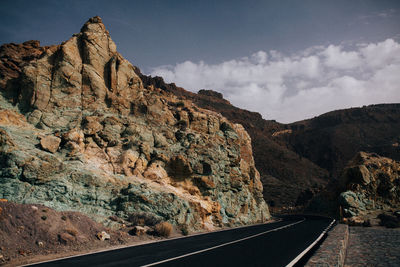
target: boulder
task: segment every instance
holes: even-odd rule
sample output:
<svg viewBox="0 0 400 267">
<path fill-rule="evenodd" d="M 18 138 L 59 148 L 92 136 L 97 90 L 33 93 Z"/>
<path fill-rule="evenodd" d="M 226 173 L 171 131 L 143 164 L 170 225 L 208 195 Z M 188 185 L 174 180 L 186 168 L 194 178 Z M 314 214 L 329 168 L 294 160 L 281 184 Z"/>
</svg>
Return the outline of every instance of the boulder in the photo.
<svg viewBox="0 0 400 267">
<path fill-rule="evenodd" d="M 110 238 L 110 236 L 107 232 L 103 231 L 102 232 L 98 232 L 96 235 L 97 238 L 102 241 L 109 240 Z"/>
<path fill-rule="evenodd" d="M 140 236 L 145 235 L 150 229 L 150 227 L 146 226 L 135 226 L 129 233 L 133 235 Z"/>
<path fill-rule="evenodd" d="M 340 206 L 343 212 L 343 216 L 347 218 L 359 217 L 363 220 L 375 219 L 377 213 L 383 213 L 382 217 L 384 222 L 388 218 L 386 214 L 391 211 L 400 207 L 400 178 L 398 174 L 400 170 L 400 163 L 391 159 L 383 157 L 375 154 L 360 152 L 354 158 L 345 169 L 342 176 L 339 180 L 340 187 L 348 189 L 340 194 L 338 200 Z"/>
<path fill-rule="evenodd" d="M 41 148 L 49 152 L 53 153 L 57 152 L 58 149 L 61 142 L 61 139 L 58 137 L 48 135 L 50 136 L 43 137 L 40 141 Z"/>
</svg>

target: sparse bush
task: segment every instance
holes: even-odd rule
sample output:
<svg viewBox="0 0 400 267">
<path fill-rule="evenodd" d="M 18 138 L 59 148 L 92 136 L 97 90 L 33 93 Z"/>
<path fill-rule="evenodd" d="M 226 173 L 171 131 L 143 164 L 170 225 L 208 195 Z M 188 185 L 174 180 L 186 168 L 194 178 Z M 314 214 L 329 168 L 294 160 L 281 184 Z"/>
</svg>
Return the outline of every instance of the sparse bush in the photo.
<svg viewBox="0 0 400 267">
<path fill-rule="evenodd" d="M 187 225 L 182 225 L 180 231 L 181 229 L 181 233 L 185 236 L 186 236 L 190 233 L 189 232 Z"/>
<path fill-rule="evenodd" d="M 149 226 L 153 226 L 161 222 L 161 220 L 151 213 L 141 212 L 136 212 L 138 213 L 133 213 L 129 215 L 128 220 L 130 222 L 134 225 L 145 226 L 145 225 Z"/>
<path fill-rule="evenodd" d="M 184 107 L 185 105 L 183 101 L 180 101 L 176 103 L 176 106 L 179 107 Z"/>
<path fill-rule="evenodd" d="M 62 215 L 61 219 L 64 221 L 68 220 L 66 219 L 68 218 L 64 215 Z"/>
<path fill-rule="evenodd" d="M 46 220 L 47 218 L 47 216 L 42 216 L 41 218 L 42 220 Z"/>
<path fill-rule="evenodd" d="M 161 222 L 155 226 L 155 231 L 157 235 L 164 237 L 169 237 L 171 235 L 172 229 L 172 225 L 168 222 Z"/>
</svg>

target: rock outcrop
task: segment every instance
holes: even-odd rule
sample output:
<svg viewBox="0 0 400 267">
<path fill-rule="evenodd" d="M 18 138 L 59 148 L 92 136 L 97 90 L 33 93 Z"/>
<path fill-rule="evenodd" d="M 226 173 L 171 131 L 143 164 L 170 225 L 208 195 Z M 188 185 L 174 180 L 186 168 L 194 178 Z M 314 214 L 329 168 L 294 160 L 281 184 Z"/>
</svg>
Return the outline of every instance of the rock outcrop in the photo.
<svg viewBox="0 0 400 267">
<path fill-rule="evenodd" d="M 339 178 L 334 180 L 322 191 L 311 200 L 307 209 L 311 212 L 335 216 L 352 225 L 363 225 L 367 226 L 380 224 L 378 216 L 383 213 L 391 214 L 396 211 L 400 210 L 400 163 L 392 159 L 380 156 L 374 153 L 359 152 L 348 164 Z"/>
<path fill-rule="evenodd" d="M 358 220 L 362 222 L 372 218 L 376 218 L 379 213 L 386 212 L 392 212 L 400 209 L 400 163 L 389 158 L 381 157 L 375 154 L 360 152 L 351 162 L 346 168 L 340 182 L 345 191 L 342 192 L 339 197 L 339 204 L 341 208 L 343 217 L 347 220 L 354 221 Z"/>
<path fill-rule="evenodd" d="M 112 214 L 126 218 L 134 213 L 147 212 L 178 225 L 188 225 L 192 230 L 255 223 L 269 218 L 268 208 L 263 199 L 260 176 L 254 165 L 250 137 L 241 125 L 233 124 L 220 114 L 200 108 L 190 101 L 153 86 L 145 86 L 137 73 L 137 69 L 120 55 L 99 17 L 93 17 L 85 24 L 79 33 L 60 45 L 41 48 L 36 42 L 19 45 L 6 45 L 1 47 L 0 112 L 14 115 L 18 120 L 0 120 L 0 198 L 26 203 L 41 203 L 59 210 L 75 210 L 83 212 L 101 221 Z M 6 54 L 8 46 L 20 48 L 12 50 L 18 55 L 19 49 L 33 49 L 34 55 L 28 59 Z M 8 61 L 16 62 L 14 67 Z"/>
<path fill-rule="evenodd" d="M 220 113 L 231 121 L 243 125 L 251 137 L 254 157 L 257 169 L 259 170 L 264 189 L 264 199 L 273 207 L 278 211 L 286 207 L 303 206 L 316 194 L 327 185 L 330 179 L 328 171 L 320 167 L 305 157 L 303 157 L 292 150 L 286 141 L 282 142 L 277 133 L 291 134 L 290 125 L 281 124 L 273 120 L 269 120 L 263 119 L 259 113 L 246 110 L 233 106 L 230 102 L 223 98 L 223 94 L 210 90 L 202 89 L 196 94 L 177 86 L 173 83 L 165 83 L 162 77 L 154 77 L 143 75 L 138 68 L 136 73 L 140 76 L 144 84 L 148 86 L 152 85 L 165 91 L 190 100 L 200 107 Z"/>
</svg>

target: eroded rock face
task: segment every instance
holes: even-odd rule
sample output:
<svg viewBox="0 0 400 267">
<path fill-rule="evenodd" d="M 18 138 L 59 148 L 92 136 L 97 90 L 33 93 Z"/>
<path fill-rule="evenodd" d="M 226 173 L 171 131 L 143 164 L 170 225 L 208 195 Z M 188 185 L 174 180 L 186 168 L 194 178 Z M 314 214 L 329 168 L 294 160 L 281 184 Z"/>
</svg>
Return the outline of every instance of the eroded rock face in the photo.
<svg viewBox="0 0 400 267">
<path fill-rule="evenodd" d="M 340 182 L 345 186 L 346 190 L 339 195 L 339 204 L 341 205 L 344 217 L 349 219 L 356 217 L 363 221 L 368 219 L 377 215 L 382 212 L 396 210 L 400 209 L 400 163 L 391 159 L 368 153 L 360 152 L 352 161 L 345 170 Z"/>
<path fill-rule="evenodd" d="M 250 138 L 241 125 L 231 123 L 220 114 L 199 108 L 191 102 L 151 86 L 145 88 L 134 67 L 119 54 L 114 43 L 99 17 L 93 17 L 83 26 L 80 33 L 58 46 L 46 47 L 41 55 L 24 64 L 18 78 L 21 91 L 10 99 L 5 93 L 7 88 L 1 87 L 3 96 L 16 103 L 19 110 L 27 117 L 26 127 L 8 123 L 1 124 L 1 146 L 0 197 L 19 202 L 34 203 L 39 202 L 61 210 L 75 209 L 100 218 L 111 215 L 126 217 L 135 212 L 150 212 L 162 219 L 181 225 L 189 225 L 190 229 L 212 228 L 224 225 L 232 226 L 262 221 L 270 216 L 262 195 L 262 187 L 259 174 L 254 165 Z"/>
</svg>

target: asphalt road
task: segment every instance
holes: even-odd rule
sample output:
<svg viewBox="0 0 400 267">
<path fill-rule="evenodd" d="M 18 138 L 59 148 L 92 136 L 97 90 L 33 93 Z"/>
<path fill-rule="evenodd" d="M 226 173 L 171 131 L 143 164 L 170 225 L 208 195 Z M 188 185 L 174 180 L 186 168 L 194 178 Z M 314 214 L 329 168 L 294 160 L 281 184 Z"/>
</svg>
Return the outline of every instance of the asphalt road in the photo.
<svg viewBox="0 0 400 267">
<path fill-rule="evenodd" d="M 142 266 L 146 265 L 165 266 L 286 266 L 319 237 L 324 230 L 332 221 L 328 218 L 304 216 L 289 216 L 278 222 L 246 227 L 170 240 L 104 252 L 70 258 L 38 264 L 31 266 Z"/>
</svg>

